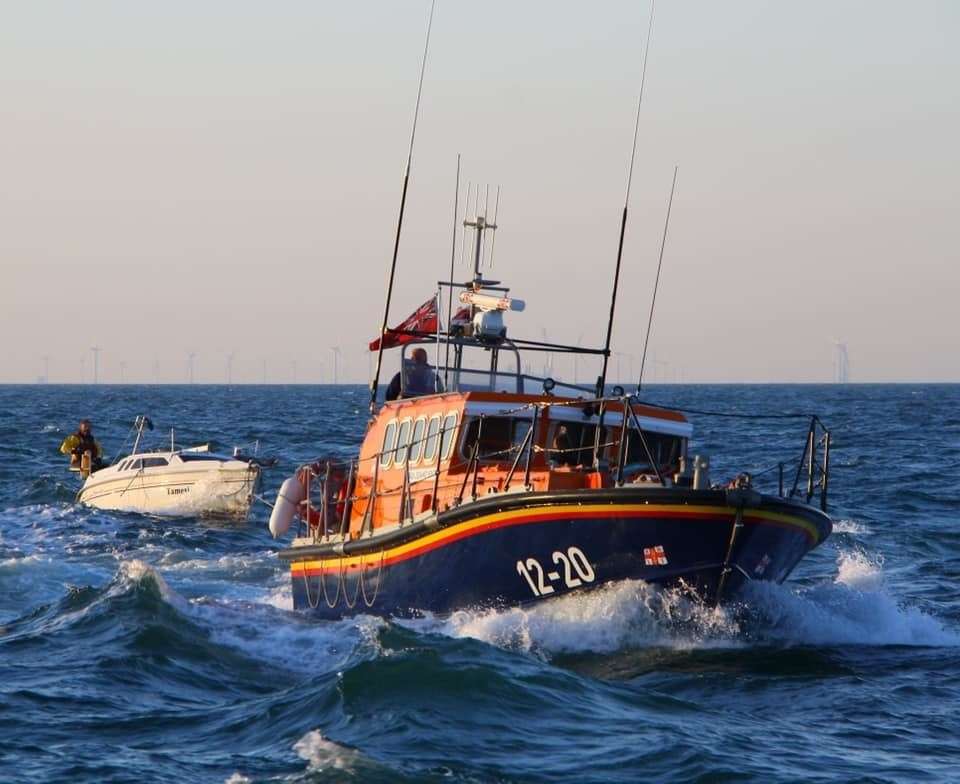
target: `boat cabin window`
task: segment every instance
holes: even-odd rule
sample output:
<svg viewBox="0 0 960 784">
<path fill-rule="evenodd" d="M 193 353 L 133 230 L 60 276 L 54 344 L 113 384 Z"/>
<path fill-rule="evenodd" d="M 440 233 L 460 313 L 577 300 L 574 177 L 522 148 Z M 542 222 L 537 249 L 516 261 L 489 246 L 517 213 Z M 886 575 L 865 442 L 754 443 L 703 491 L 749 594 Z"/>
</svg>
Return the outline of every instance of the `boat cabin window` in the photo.
<svg viewBox="0 0 960 784">
<path fill-rule="evenodd" d="M 441 415 L 436 415 L 430 418 L 427 430 L 427 435 L 423 455 L 423 461 L 426 463 L 432 463 L 437 454 L 438 443 L 441 419 Z"/>
<path fill-rule="evenodd" d="M 394 464 L 399 466 L 405 464 L 407 459 L 412 423 L 412 419 L 405 419 L 400 423 L 398 434 L 396 447 L 393 458 Z"/>
<path fill-rule="evenodd" d="M 380 457 L 380 463 L 381 467 L 387 467 L 390 463 L 392 457 L 396 439 L 397 423 L 395 420 L 388 423 L 385 430 L 384 440 Z"/>
<path fill-rule="evenodd" d="M 145 468 L 167 466 L 169 461 L 162 457 L 146 457 L 142 459 L 142 466 Z"/>
<path fill-rule="evenodd" d="M 479 436 L 478 459 L 484 459 L 506 461 L 512 460 L 514 454 L 521 446 L 531 426 L 531 420 L 508 417 L 498 417 L 471 418 L 465 432 L 461 449 L 465 458 L 471 458 Z"/>
<path fill-rule="evenodd" d="M 678 436 L 642 430 L 643 440 L 639 437 L 636 428 L 628 428 L 626 464 L 644 469 L 654 470 L 643 444 L 644 439 L 652 457 L 661 471 L 678 467 L 680 458 L 684 452 L 684 439 Z"/>
<path fill-rule="evenodd" d="M 548 456 L 550 463 L 555 466 L 568 466 L 591 465 L 597 436 L 597 425 L 589 422 L 556 422 L 550 430 Z M 608 427 L 602 427 L 600 434 L 601 455 L 608 438 Z"/>
<path fill-rule="evenodd" d="M 442 428 L 441 445 L 441 460 L 446 460 L 450 458 L 453 446 L 455 433 L 457 425 L 457 413 L 449 413 L 444 419 Z"/>
<path fill-rule="evenodd" d="M 415 422 L 410 445 L 409 460 L 410 464 L 415 464 L 419 461 L 423 451 L 426 425 L 426 417 L 420 417 Z"/>
<path fill-rule="evenodd" d="M 194 453 L 182 452 L 178 455 L 183 462 L 212 461 L 216 461 L 218 462 L 224 459 L 219 456 L 208 453 Z"/>
<path fill-rule="evenodd" d="M 134 470 L 140 470 L 142 466 L 142 461 L 138 459 L 136 460 L 132 460 L 128 466 L 129 469 Z"/>
</svg>

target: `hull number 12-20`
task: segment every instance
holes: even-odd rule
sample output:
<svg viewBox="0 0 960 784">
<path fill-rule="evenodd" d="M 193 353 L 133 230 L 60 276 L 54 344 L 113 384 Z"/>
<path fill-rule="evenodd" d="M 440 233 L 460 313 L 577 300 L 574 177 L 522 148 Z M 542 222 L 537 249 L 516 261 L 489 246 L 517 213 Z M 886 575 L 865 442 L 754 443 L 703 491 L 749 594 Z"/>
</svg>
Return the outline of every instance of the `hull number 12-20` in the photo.
<svg viewBox="0 0 960 784">
<path fill-rule="evenodd" d="M 555 592 L 552 583 L 562 580 L 563 585 L 571 589 L 594 581 L 595 573 L 585 554 L 578 547 L 572 546 L 566 552 L 556 551 L 552 553 L 552 563 L 559 569 L 547 572 L 535 558 L 517 561 L 516 566 L 517 571 L 526 581 L 535 596 L 545 596 Z"/>
</svg>

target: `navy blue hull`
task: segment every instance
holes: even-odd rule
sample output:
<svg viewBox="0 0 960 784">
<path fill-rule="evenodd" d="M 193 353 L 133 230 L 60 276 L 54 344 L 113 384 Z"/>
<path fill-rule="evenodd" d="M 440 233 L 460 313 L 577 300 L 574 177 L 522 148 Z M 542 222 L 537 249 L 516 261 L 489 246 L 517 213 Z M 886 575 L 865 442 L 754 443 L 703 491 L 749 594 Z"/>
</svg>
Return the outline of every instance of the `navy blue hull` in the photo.
<svg viewBox="0 0 960 784">
<path fill-rule="evenodd" d="M 668 496 L 661 490 L 651 498 L 648 491 L 607 491 L 602 504 L 595 501 L 577 503 L 561 495 L 521 497 L 474 505 L 448 517 L 445 525 L 388 537 L 371 537 L 349 544 L 342 555 L 332 554 L 329 545 L 297 547 L 281 553 L 291 564 L 294 607 L 329 619 L 360 613 L 388 616 L 411 616 L 425 611 L 444 615 L 459 609 L 518 606 L 625 579 L 637 579 L 661 586 L 685 584 L 707 600 L 730 598 L 748 578 L 782 582 L 805 554 L 830 534 L 830 522 L 826 515 L 806 505 L 765 498 L 738 513 L 722 491 L 677 491 Z"/>
</svg>

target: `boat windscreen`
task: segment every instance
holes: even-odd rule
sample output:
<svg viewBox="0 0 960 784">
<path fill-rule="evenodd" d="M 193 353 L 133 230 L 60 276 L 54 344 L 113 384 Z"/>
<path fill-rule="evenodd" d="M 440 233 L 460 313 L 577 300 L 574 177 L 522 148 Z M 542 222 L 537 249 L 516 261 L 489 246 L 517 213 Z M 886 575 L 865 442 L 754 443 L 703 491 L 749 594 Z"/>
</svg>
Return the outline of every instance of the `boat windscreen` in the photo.
<svg viewBox="0 0 960 784">
<path fill-rule="evenodd" d="M 210 461 L 219 462 L 228 459 L 224 457 L 209 453 L 192 453 L 182 452 L 178 455 L 183 462 L 189 462 Z"/>
</svg>

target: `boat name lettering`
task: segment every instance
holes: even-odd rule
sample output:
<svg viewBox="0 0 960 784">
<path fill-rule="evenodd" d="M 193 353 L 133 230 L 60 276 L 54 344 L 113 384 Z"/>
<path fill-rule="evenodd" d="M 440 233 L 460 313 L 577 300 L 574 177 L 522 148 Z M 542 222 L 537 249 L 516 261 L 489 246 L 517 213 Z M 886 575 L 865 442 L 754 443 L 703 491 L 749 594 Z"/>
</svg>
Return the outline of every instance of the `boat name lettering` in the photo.
<svg viewBox="0 0 960 784">
<path fill-rule="evenodd" d="M 186 493 L 190 492 L 190 487 L 174 487 L 172 488 L 167 488 L 167 495 L 177 495 Z"/>
<path fill-rule="evenodd" d="M 595 580 L 595 571 L 586 556 L 580 548 L 572 546 L 566 552 L 554 551 L 551 556 L 552 563 L 563 570 L 545 572 L 538 560 L 531 558 L 516 561 L 516 570 L 526 581 L 535 596 L 544 596 L 554 593 L 555 589 L 551 583 L 561 580 L 566 587 L 572 589 Z"/>
</svg>

